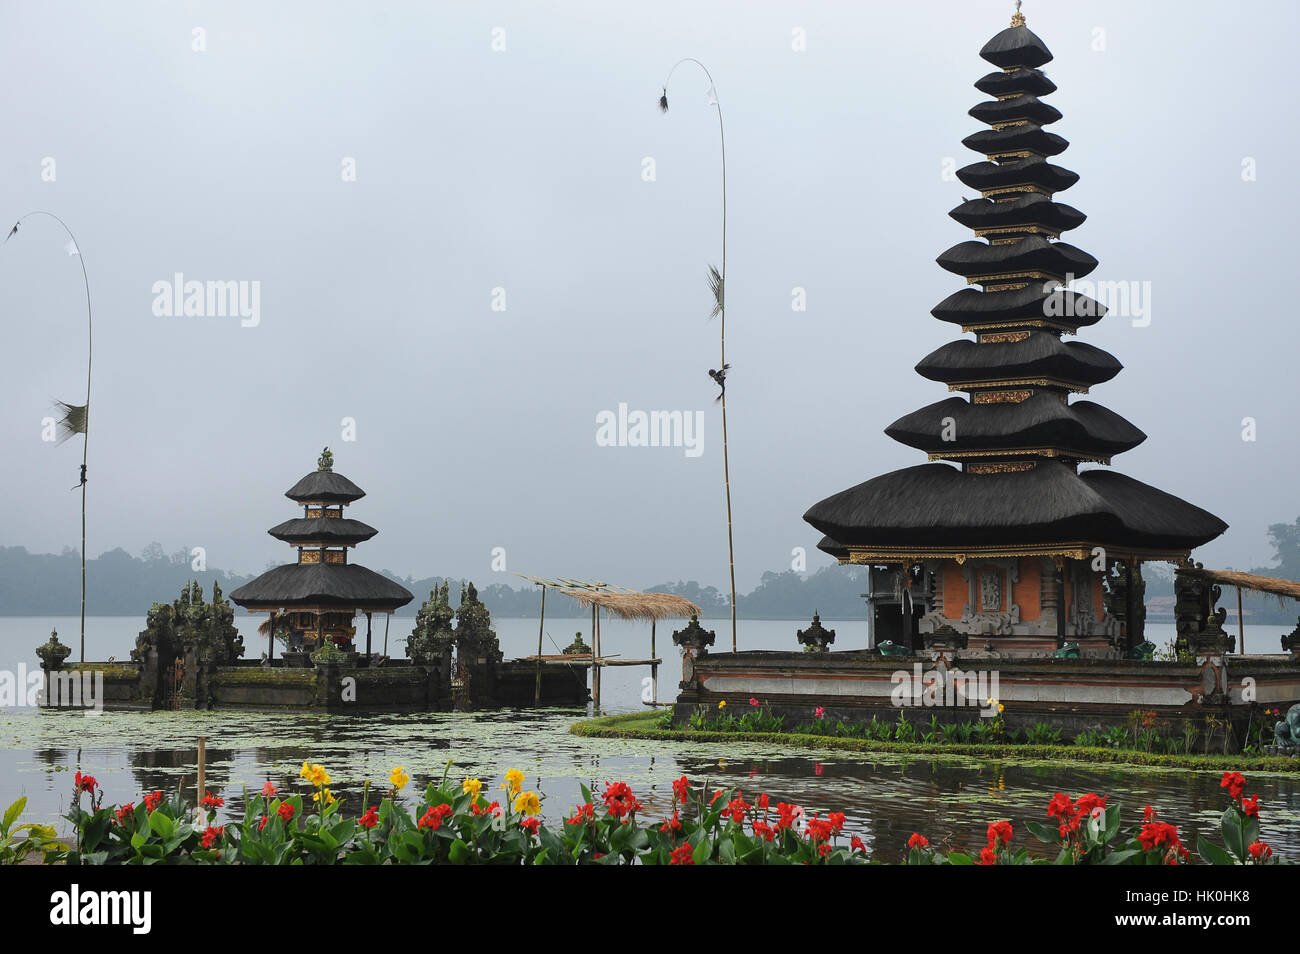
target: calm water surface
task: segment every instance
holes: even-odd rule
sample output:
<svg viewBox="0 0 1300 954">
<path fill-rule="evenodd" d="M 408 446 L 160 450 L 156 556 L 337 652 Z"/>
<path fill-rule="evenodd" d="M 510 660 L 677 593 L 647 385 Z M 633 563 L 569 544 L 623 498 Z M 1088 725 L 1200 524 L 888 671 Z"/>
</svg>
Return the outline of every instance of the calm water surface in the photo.
<svg viewBox="0 0 1300 954">
<path fill-rule="evenodd" d="M 801 804 L 809 811 L 845 810 L 850 827 L 884 860 L 898 860 L 907 837 L 918 829 L 943 848 L 979 849 L 988 821 L 1008 817 L 1017 827 L 1017 844 L 1026 837 L 1022 821 L 1042 819 L 1046 802 L 1056 791 L 1105 793 L 1125 807 L 1126 822 L 1135 821 L 1144 805 L 1153 804 L 1193 843 L 1197 832 L 1214 833 L 1224 804 L 1217 774 L 996 762 L 806 751 L 794 756 L 769 745 L 677 743 L 584 739 L 567 734 L 582 710 L 390 715 L 365 717 L 234 712 L 77 713 L 11 708 L 0 713 L 0 806 L 27 795 L 27 819 L 62 826 L 75 769 L 97 776 L 111 802 L 138 800 L 142 791 L 194 786 L 196 739 L 207 737 L 207 788 L 224 796 L 228 814 L 242 816 L 244 788 L 255 793 L 268 778 L 282 789 L 292 788 L 303 759 L 324 763 L 335 780 L 334 790 L 356 806 L 364 779 L 383 786 L 393 765 L 403 764 L 415 779 L 408 793 L 442 776 L 446 760 L 453 759 L 452 777 L 480 776 L 493 787 L 506 768 L 521 768 L 545 798 L 544 813 L 551 820 L 563 817 L 580 798 L 578 785 L 621 780 L 632 786 L 653 818 L 665 815 L 671 803 L 671 781 L 683 774 Z M 1300 779 L 1255 774 L 1248 785 L 1265 807 L 1265 838 L 1292 859 L 1300 859 Z M 4 667 L 36 664 L 26 648 L 48 635 L 51 620 L 0 620 L 4 646 L 18 656 Z M 95 657 L 126 656 L 141 620 L 93 620 Z M 641 669 L 611 669 L 605 685 L 608 708 L 627 712 L 639 708 Z M 788 646 L 799 623 L 743 620 L 742 644 L 764 649 Z M 647 656 L 648 633 L 643 625 L 603 625 L 607 652 Z M 537 621 L 496 621 L 508 657 L 536 650 Z M 666 633 L 660 633 L 661 698 L 674 691 L 678 663 Z M 860 622 L 836 623 L 847 647 L 865 642 Z M 584 622 L 561 620 L 547 627 L 562 646 Z M 72 644 L 77 621 L 68 620 L 60 635 Z M 241 620 L 241 628 L 251 635 L 257 620 Z M 721 623 L 718 643 L 730 642 Z"/>
</svg>

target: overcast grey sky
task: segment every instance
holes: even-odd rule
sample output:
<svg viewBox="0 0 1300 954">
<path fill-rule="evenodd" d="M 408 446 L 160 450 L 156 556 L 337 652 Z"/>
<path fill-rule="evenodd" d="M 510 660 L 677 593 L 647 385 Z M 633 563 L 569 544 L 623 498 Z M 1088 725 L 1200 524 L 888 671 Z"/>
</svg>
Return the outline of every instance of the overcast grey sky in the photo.
<svg viewBox="0 0 1300 954">
<path fill-rule="evenodd" d="M 719 256 L 718 140 L 702 73 L 677 71 L 666 117 L 655 106 L 669 66 L 690 55 L 712 70 L 725 115 L 729 166 L 728 401 L 738 586 L 744 591 L 805 546 L 813 568 L 826 562 L 801 514 L 821 497 L 925 457 L 881 433 L 895 418 L 949 395 L 912 371 L 922 356 L 959 334 L 928 311 L 962 284 L 933 259 L 972 234 L 945 216 L 970 191 L 943 171 L 978 160 L 959 140 L 983 127 L 965 112 L 986 97 L 970 85 L 990 69 L 977 50 L 1010 20 L 1005 0 L 810 4 L 660 0 L 654 3 L 175 3 L 9 2 L 0 16 L 0 54 L 7 76 L 0 147 L 4 225 L 35 208 L 57 212 L 79 234 L 97 311 L 88 549 L 205 546 L 210 564 L 250 573 L 291 554 L 264 531 L 296 511 L 282 495 L 330 444 L 339 470 L 369 492 L 348 514 L 380 528 L 357 561 L 403 573 L 467 575 L 483 583 L 519 581 L 491 571 L 492 547 L 505 547 L 508 571 L 603 578 L 637 587 L 683 577 L 726 588 L 720 423 L 710 379 L 719 346 L 705 276 Z M 1109 317 L 1079 338 L 1115 353 L 1126 370 L 1088 395 L 1148 432 L 1146 444 L 1116 459 L 1115 468 L 1219 514 L 1232 529 L 1197 553 L 1210 566 L 1263 564 L 1266 526 L 1298 515 L 1293 223 L 1297 213 L 1297 5 L 1291 2 L 1028 2 L 1028 25 L 1050 46 L 1064 164 L 1082 179 L 1059 198 L 1090 216 L 1068 239 L 1101 260 L 1093 279 L 1150 283 L 1150 325 Z M 5 544 L 55 552 L 79 539 L 78 446 L 40 440 L 52 399 L 81 400 L 86 335 L 80 270 L 53 222 L 33 218 L 0 252 Z M 596 415 L 619 407 L 704 412 L 704 450 L 597 446 Z M 155 316 L 153 285 L 180 272 L 186 280 L 260 282 L 260 319 Z M 792 311 L 792 288 L 806 288 L 807 311 Z M 342 419 L 356 419 L 356 442 L 341 440 Z M 1242 440 L 1244 417 L 1256 418 L 1257 441 Z M 493 311 L 493 288 L 505 288 L 506 310 Z"/>
</svg>

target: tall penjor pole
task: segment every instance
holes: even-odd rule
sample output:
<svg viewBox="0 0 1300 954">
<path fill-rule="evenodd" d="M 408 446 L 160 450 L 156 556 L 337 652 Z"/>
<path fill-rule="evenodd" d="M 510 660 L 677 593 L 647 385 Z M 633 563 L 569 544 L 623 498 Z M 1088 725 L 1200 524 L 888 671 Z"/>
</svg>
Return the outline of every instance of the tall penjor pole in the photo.
<svg viewBox="0 0 1300 954">
<path fill-rule="evenodd" d="M 59 216 L 45 210 L 35 210 L 20 217 L 7 235 L 5 242 L 14 236 L 24 221 L 35 216 L 45 216 L 54 220 L 68 234 L 69 242 L 65 247 L 69 255 L 78 257 L 86 296 L 88 342 L 85 404 L 78 405 L 60 401 L 55 403 L 61 414 L 58 424 L 61 443 L 77 435 L 83 437 L 83 453 L 78 484 L 72 489 L 81 489 L 81 544 L 80 661 L 85 663 L 86 546 L 86 499 L 88 444 L 88 429 L 93 351 L 93 312 L 87 272 L 78 241 L 70 228 Z"/>
<path fill-rule="evenodd" d="M 708 372 L 720 389 L 717 400 L 720 405 L 723 437 L 724 481 L 729 562 L 732 651 L 737 651 L 737 619 L 732 512 L 730 487 L 725 380 L 729 367 L 726 360 L 725 345 L 726 317 L 725 302 L 727 222 L 725 133 L 722 110 L 713 77 L 703 63 L 693 57 L 686 57 L 674 64 L 663 84 L 659 107 L 666 114 L 668 110 L 668 87 L 677 68 L 689 62 L 702 70 L 709 82 L 709 104 L 717 111 L 720 145 L 722 209 L 721 238 L 721 267 L 709 266 L 709 283 L 715 302 L 710 317 L 720 318 L 720 351 L 719 368 Z"/>
</svg>

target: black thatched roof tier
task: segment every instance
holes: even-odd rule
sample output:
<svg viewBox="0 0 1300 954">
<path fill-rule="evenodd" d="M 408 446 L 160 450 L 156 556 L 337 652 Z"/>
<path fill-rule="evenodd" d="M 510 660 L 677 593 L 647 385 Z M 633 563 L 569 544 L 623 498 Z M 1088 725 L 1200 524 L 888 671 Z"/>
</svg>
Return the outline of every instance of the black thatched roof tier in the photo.
<svg viewBox="0 0 1300 954">
<path fill-rule="evenodd" d="M 967 113 L 973 118 L 991 125 L 1022 120 L 1042 126 L 1051 124 L 1062 118 L 1062 114 L 1055 107 L 1041 101 L 1036 95 L 1026 93 L 1006 99 L 986 101 L 971 108 Z"/>
<path fill-rule="evenodd" d="M 1027 338 L 1017 341 L 990 343 L 979 343 L 964 339 L 951 342 L 930 353 L 916 365 L 917 372 L 928 379 L 950 384 L 1029 378 L 1047 378 L 1057 381 L 1090 386 L 1109 380 L 1122 371 L 1122 364 L 1106 351 L 1082 342 L 1062 342 L 1057 334 L 1040 331 L 1030 331 Z"/>
<path fill-rule="evenodd" d="M 941 254 L 936 260 L 942 268 L 966 278 L 980 281 L 988 276 L 1027 271 L 1040 271 L 1050 275 L 1061 277 L 1071 274 L 1076 278 L 1085 276 L 1094 270 L 1098 263 L 1093 256 L 1067 243 L 1049 241 L 1041 236 L 1033 235 L 1011 243 L 994 245 L 975 240 L 959 243 Z"/>
<path fill-rule="evenodd" d="M 397 583 L 363 566 L 352 564 L 320 564 L 289 564 L 274 568 L 232 592 L 229 598 L 246 609 L 319 609 L 340 610 L 350 608 L 360 611 L 391 611 L 411 601 L 414 595 Z"/>
<path fill-rule="evenodd" d="M 1057 90 L 1057 86 L 1043 73 L 1037 69 L 1022 69 L 1008 71 L 995 71 L 987 74 L 974 84 L 975 88 L 990 96 L 1003 96 L 1013 93 L 1023 93 L 1038 96 L 1047 95 Z"/>
<path fill-rule="evenodd" d="M 349 503 L 365 496 L 365 492 L 346 477 L 328 470 L 318 470 L 306 475 L 285 493 L 286 497 L 301 503 L 323 503 L 328 504 Z"/>
<path fill-rule="evenodd" d="M 998 33 L 982 47 L 979 54 L 983 59 L 1004 70 L 1020 67 L 1027 68 L 1037 68 L 1051 61 L 1053 56 L 1041 39 L 1024 25 L 1014 25 Z"/>
<path fill-rule="evenodd" d="M 1075 328 L 1095 324 L 1106 312 L 1105 306 L 1090 297 L 1061 288 L 1045 291 L 1042 283 L 1032 281 L 1024 287 L 1008 290 L 984 291 L 973 288 L 964 288 L 945 299 L 931 310 L 931 314 L 940 320 L 964 326 L 978 326 L 984 324 L 1008 326 L 1018 321 L 1028 322 L 1045 320 Z"/>
<path fill-rule="evenodd" d="M 1141 444 L 1147 436 L 1121 416 L 1097 403 L 1085 401 L 1065 404 L 1057 393 L 1043 390 L 1018 403 L 972 404 L 962 397 L 953 397 L 927 406 L 895 421 L 884 431 L 890 438 L 932 454 L 945 456 L 974 451 L 1005 451 L 1010 456 L 1021 450 L 1057 449 L 1063 457 L 1079 459 L 1107 459 Z M 952 440 L 943 440 L 950 417 Z"/>
<path fill-rule="evenodd" d="M 1086 215 L 1071 206 L 1056 202 L 1044 194 L 1031 192 L 1023 194 L 1012 200 L 1000 201 L 981 197 L 967 200 L 947 214 L 957 222 L 974 230 L 999 229 L 1028 226 L 1038 226 L 1058 233 L 1079 227 L 1086 219 Z"/>
<path fill-rule="evenodd" d="M 967 148 L 987 156 L 998 155 L 1021 151 L 1028 151 L 1039 156 L 1055 156 L 1063 152 L 1069 145 L 1067 140 L 1032 123 L 1027 123 L 998 129 L 982 130 L 966 137 L 961 141 Z"/>
<path fill-rule="evenodd" d="M 961 182 L 972 188 L 985 191 L 1023 186 L 1035 186 L 1049 193 L 1060 192 L 1074 185 L 1080 179 L 1077 174 L 1067 169 L 1050 163 L 1039 155 L 1014 161 L 995 163 L 987 160 L 970 164 L 957 170 L 956 175 Z"/>
<path fill-rule="evenodd" d="M 1220 519 L 1178 498 L 1111 471 L 1076 472 L 1079 462 L 1104 461 L 1143 442 L 1146 434 L 1119 415 L 1092 401 L 1068 402 L 1068 392 L 1111 380 L 1122 367 L 1115 358 L 1094 346 L 1062 342 L 1059 335 L 1097 322 L 1107 311 L 1097 300 L 1061 287 L 1071 278 L 1090 275 L 1098 261 L 1085 251 L 1054 239 L 1086 221 L 1082 213 L 1051 198 L 1078 182 L 1079 175 L 1046 160 L 1067 148 L 1067 140 L 1042 128 L 1060 119 L 1060 111 L 1038 99 L 1057 88 L 1038 68 L 1053 57 L 1017 11 L 1011 25 L 985 44 L 980 55 L 1001 69 L 980 78 L 975 87 L 997 100 L 975 105 L 969 115 L 995 128 L 967 136 L 964 145 L 1002 161 L 979 161 L 957 170 L 957 179 L 983 196 L 963 201 L 949 216 L 987 241 L 960 242 L 937 258 L 943 268 L 989 290 L 962 288 L 931 310 L 934 317 L 976 332 L 980 341 L 954 341 L 932 352 L 916 366 L 921 375 L 971 393 L 970 400 L 954 396 L 900 418 L 886 429 L 888 436 L 940 459 L 961 460 L 963 469 L 935 462 L 880 476 L 819 502 L 803 518 L 824 535 L 818 547 L 842 561 L 895 562 L 934 557 L 1045 555 L 1083 559 L 1098 545 L 1142 559 L 1179 559 L 1227 529 Z"/>
<path fill-rule="evenodd" d="M 352 545 L 370 539 L 379 531 L 369 525 L 355 519 L 318 517 L 314 518 L 297 518 L 286 521 L 270 529 L 268 533 L 278 539 L 297 545 L 316 543 L 327 545 Z"/>
<path fill-rule="evenodd" d="M 1137 549 L 1185 552 L 1220 535 L 1228 526 L 1215 516 L 1172 495 L 1110 470 L 1091 470 L 1076 474 L 1071 466 L 1047 460 L 1029 471 L 991 475 L 968 474 L 944 463 L 925 464 L 882 475 L 820 501 L 806 512 L 803 518 L 842 550 L 852 547 L 910 547 L 958 552 L 969 547 L 1020 547 L 1071 542 L 1102 546 L 1118 552 Z"/>
</svg>

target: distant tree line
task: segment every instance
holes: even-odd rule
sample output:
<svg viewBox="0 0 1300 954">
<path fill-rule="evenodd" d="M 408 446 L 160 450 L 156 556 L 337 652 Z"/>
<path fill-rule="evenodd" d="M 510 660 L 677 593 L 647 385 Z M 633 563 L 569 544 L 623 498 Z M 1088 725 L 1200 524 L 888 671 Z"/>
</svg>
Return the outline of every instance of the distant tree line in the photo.
<svg viewBox="0 0 1300 954">
<path fill-rule="evenodd" d="M 172 600 L 188 580 L 197 579 L 209 594 L 214 580 L 227 592 L 253 579 L 256 574 L 240 574 L 215 568 L 194 571 L 190 549 L 184 548 L 169 554 L 155 541 L 136 557 L 117 547 L 87 562 L 87 614 L 93 616 L 143 616 L 154 602 Z M 828 619 L 865 618 L 866 567 L 830 565 L 807 574 L 766 571 L 753 591 L 737 596 L 741 618 L 805 620 L 815 611 Z M 76 615 L 79 607 L 80 564 L 77 550 L 68 546 L 59 554 L 32 554 L 22 547 L 0 547 L 0 616 Z M 536 585 L 519 586 L 476 580 L 480 597 L 493 615 L 508 618 L 536 617 L 541 599 Z M 1275 552 L 1274 565 L 1248 571 L 1266 576 L 1300 581 L 1300 516 L 1294 523 L 1272 524 L 1267 531 Z M 700 605 L 704 618 L 719 619 L 730 616 L 727 595 L 714 587 L 680 579 L 643 588 L 680 595 Z M 1275 597 L 1246 593 L 1244 602 L 1248 623 L 1295 624 L 1300 605 L 1288 599 L 1282 606 Z M 397 615 L 412 616 L 436 585 L 449 581 L 453 605 L 458 604 L 462 579 L 437 576 L 416 579 L 384 570 L 379 572 L 405 586 L 416 598 Z M 1153 564 L 1146 573 L 1146 599 L 1173 595 L 1172 574 Z M 586 613 L 572 600 L 553 592 L 548 596 L 547 615 L 585 617 Z M 1235 611 L 1235 595 L 1224 594 L 1223 605 Z"/>
</svg>

